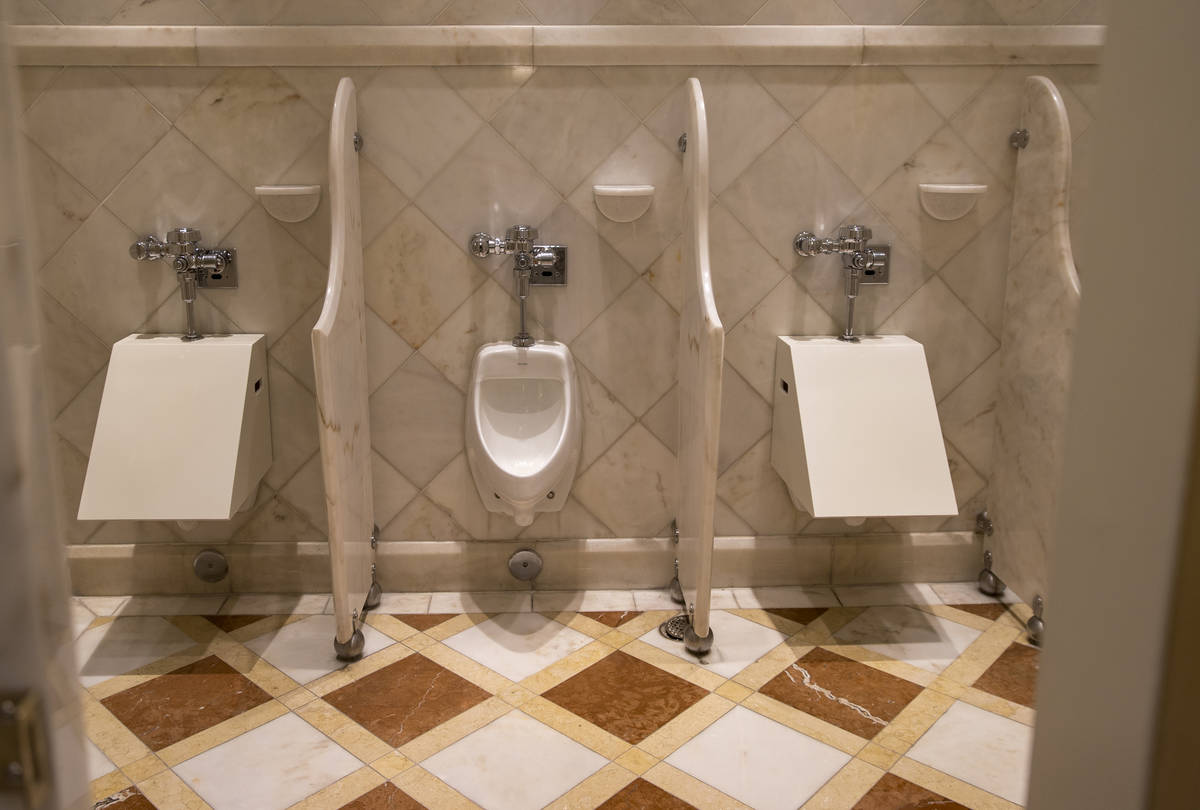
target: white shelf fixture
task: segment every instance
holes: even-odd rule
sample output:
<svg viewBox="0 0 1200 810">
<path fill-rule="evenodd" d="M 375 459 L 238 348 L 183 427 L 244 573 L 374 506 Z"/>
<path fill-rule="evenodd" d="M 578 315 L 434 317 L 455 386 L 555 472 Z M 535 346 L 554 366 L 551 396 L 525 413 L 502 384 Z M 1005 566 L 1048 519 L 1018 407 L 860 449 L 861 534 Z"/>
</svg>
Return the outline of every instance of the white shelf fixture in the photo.
<svg viewBox="0 0 1200 810">
<path fill-rule="evenodd" d="M 987 192 L 989 186 L 982 184 L 953 184 L 923 183 L 918 185 L 922 207 L 929 216 L 941 221 L 953 221 L 966 216 L 974 207 L 978 199 Z"/>
<path fill-rule="evenodd" d="M 279 221 L 293 223 L 305 220 L 312 216 L 319 206 L 321 195 L 321 185 L 261 185 L 255 187 L 255 192 L 268 212 Z"/>
<path fill-rule="evenodd" d="M 593 189 L 596 206 L 604 216 L 613 221 L 621 223 L 627 223 L 635 221 L 646 213 L 653 201 L 655 190 L 654 185 L 594 185 Z"/>
</svg>

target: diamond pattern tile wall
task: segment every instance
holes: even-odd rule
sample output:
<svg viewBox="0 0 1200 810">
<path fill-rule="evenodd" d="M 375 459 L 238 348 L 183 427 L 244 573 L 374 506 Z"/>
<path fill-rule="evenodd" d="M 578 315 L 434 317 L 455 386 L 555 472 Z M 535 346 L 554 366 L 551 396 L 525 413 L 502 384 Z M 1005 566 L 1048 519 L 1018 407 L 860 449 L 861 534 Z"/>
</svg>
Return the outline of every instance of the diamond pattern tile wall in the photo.
<svg viewBox="0 0 1200 810">
<path fill-rule="evenodd" d="M 795 535 L 808 525 L 768 462 L 775 335 L 833 333 L 842 321 L 841 275 L 833 261 L 798 260 L 789 247 L 794 232 L 861 220 L 894 246 L 894 282 L 862 298 L 859 325 L 867 331 L 908 333 L 926 344 L 964 515 L 986 499 L 997 340 L 1006 256 L 1011 156 L 996 145 L 1014 127 L 1022 68 L 443 68 L 368 69 L 36 68 L 22 70 L 44 310 L 52 334 L 47 347 L 68 519 L 74 512 L 99 401 L 108 344 L 139 328 L 176 330 L 182 316 L 170 272 L 124 258 L 135 235 L 186 223 L 240 250 L 242 289 L 205 292 L 198 309 L 205 328 L 268 333 L 275 461 L 254 511 L 226 524 L 180 534 L 167 526 L 66 522 L 71 542 L 297 540 L 324 536 L 309 331 L 320 309 L 328 247 L 326 204 L 311 221 L 285 227 L 271 219 L 252 196 L 252 185 L 276 181 L 325 183 L 326 108 L 339 76 L 351 73 L 360 85 L 371 389 L 377 515 L 388 541 L 645 536 L 663 531 L 672 518 L 680 257 L 679 95 L 686 76 L 701 75 L 709 102 L 714 152 L 713 245 L 715 294 L 728 333 L 718 524 L 728 534 Z M 529 312 L 534 333 L 569 343 L 577 361 L 585 413 L 579 478 L 563 513 L 542 516 L 525 531 L 482 509 L 462 456 L 465 397 L 473 351 L 484 342 L 507 339 L 517 326 L 510 261 L 468 257 L 465 242 L 474 230 L 499 231 L 521 221 L 571 248 L 572 285 L 563 290 L 536 290 Z M 687 2 L 634 6 L 614 0 L 552 4 L 529 1 L 521 5 L 539 18 L 628 21 L 653 13 L 662 21 L 795 15 L 815 4 Z M 967 220 L 940 224 L 921 213 L 914 185 L 933 180 L 987 182 L 992 189 Z M 590 186 L 600 182 L 652 182 L 658 189 L 650 213 L 636 223 L 614 224 L 597 213 Z M 204 1 L 220 21 L 268 23 L 315 12 L 309 3 Z M 1073 67 L 1056 74 L 1079 136 L 1094 115 L 1094 68 Z M 443 11 L 442 1 L 408 5 L 409 21 L 390 4 L 366 0 L 353 8 L 389 22 L 427 22 Z M 120 13 L 121 7 L 52 0 L 44 12 L 65 22 Z M 937 526 L 881 519 L 863 531 L 934 530 Z M 459 3 L 445 13 L 483 16 L 486 4 Z M 104 257 L 104 284 L 95 284 L 97 255 Z M 88 126 L 61 126 L 80 114 Z"/>
</svg>

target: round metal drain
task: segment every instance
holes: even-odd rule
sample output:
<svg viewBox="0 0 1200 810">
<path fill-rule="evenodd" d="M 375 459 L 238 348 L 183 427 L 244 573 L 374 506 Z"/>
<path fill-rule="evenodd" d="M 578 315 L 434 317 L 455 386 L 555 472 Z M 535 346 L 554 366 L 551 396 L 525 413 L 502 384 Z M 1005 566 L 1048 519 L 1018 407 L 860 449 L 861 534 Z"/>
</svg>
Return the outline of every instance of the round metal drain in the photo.
<svg viewBox="0 0 1200 810">
<path fill-rule="evenodd" d="M 228 574 L 229 566 L 225 556 L 216 550 L 206 549 L 199 552 L 193 560 L 193 568 L 197 577 L 203 581 L 214 583 L 223 580 Z"/>
<path fill-rule="evenodd" d="M 684 614 L 680 614 L 660 624 L 659 629 L 660 634 L 669 639 L 677 641 L 683 641 L 687 630 L 690 626 L 690 621 L 688 615 Z"/>
<path fill-rule="evenodd" d="M 538 554 L 530 549 L 523 549 L 513 554 L 508 563 L 510 572 L 515 578 L 521 581 L 528 581 L 534 579 L 542 569 L 542 560 Z"/>
</svg>

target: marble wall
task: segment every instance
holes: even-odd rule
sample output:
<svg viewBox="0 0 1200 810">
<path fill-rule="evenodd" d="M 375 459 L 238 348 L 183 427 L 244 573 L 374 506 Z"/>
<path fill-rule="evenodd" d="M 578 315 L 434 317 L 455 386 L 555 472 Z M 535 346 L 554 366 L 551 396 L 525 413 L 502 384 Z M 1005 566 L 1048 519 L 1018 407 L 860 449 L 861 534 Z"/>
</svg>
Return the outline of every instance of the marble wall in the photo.
<svg viewBox="0 0 1200 810">
<path fill-rule="evenodd" d="M 730 25 L 751 24 L 802 25 L 1006 25 L 1100 24 L 1100 0 L 335 0 L 90 0 L 16 0 L 16 21 L 23 24 L 118 25 L 321 25 L 344 24 L 426 25 L 497 24 L 519 25 L 638 24 Z"/>
<path fill-rule="evenodd" d="M 727 333 L 716 531 L 721 536 L 792 537 L 965 531 L 986 503 L 1014 165 L 1007 134 L 1017 125 L 1022 80 L 1035 72 L 1052 76 L 1066 100 L 1076 145 L 1077 185 L 1085 187 L 1088 134 L 1095 110 L 1096 69 L 1092 66 L 1024 67 L 699 67 L 183 68 L 27 67 L 20 69 L 40 273 L 65 521 L 72 544 L 113 545 L 322 541 L 325 530 L 309 336 L 325 288 L 328 208 L 301 224 L 279 224 L 257 203 L 252 187 L 266 183 L 325 183 L 328 117 L 336 80 L 350 74 L 360 87 L 372 423 L 377 519 L 386 542 L 662 537 L 673 515 L 675 376 L 679 300 L 681 87 L 686 76 L 699 76 L 708 104 L 712 148 L 712 247 L 717 302 Z M 126 251 L 138 235 L 184 224 L 202 229 L 206 242 L 238 248 L 242 288 L 201 294 L 201 329 L 267 333 L 275 462 L 250 513 L 187 531 L 170 524 L 74 521 L 111 343 L 133 331 L 178 331 L 183 317 L 173 277 L 162 265 L 133 263 Z M 860 297 L 856 325 L 863 331 L 909 334 L 926 346 L 961 514 L 953 519 L 873 519 L 857 530 L 797 513 L 769 462 L 774 335 L 835 332 L 843 316 L 842 277 L 836 258 L 798 259 L 790 249 L 795 230 L 828 232 L 847 222 L 862 223 L 893 245 L 892 282 Z M 570 246 L 572 283 L 564 289 L 534 290 L 530 312 L 534 334 L 571 344 L 586 405 L 580 474 L 566 507 L 524 528 L 483 510 L 463 454 L 464 408 L 471 356 L 479 343 L 511 337 L 517 320 L 509 262 L 470 258 L 465 242 L 475 230 L 500 231 L 518 221 L 538 225 L 544 238 Z M 967 218 L 949 223 L 932 220 L 919 209 L 917 182 L 985 182 L 991 189 Z M 626 226 L 604 220 L 592 203 L 593 183 L 654 183 L 659 191 L 648 217 Z M 42 1 L 61 15 L 83 4 Z M 275 2 L 282 9 L 316 9 L 318 4 Z M 685 2 L 696 14 L 719 4 Z M 476 6 L 455 2 L 439 13 Z"/>
</svg>

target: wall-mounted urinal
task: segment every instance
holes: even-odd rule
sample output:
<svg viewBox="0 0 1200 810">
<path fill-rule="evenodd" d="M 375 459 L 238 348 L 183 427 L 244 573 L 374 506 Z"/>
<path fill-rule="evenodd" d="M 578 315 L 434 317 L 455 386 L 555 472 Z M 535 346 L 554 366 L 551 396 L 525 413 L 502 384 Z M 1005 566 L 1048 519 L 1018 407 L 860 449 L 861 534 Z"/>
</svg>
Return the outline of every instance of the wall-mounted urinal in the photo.
<svg viewBox="0 0 1200 810">
<path fill-rule="evenodd" d="M 272 462 L 265 334 L 203 335 L 196 328 L 194 308 L 198 288 L 237 288 L 236 252 L 230 248 L 207 249 L 200 247 L 201 235 L 195 228 L 180 227 L 168 233 L 165 242 L 148 235 L 131 246 L 130 255 L 138 261 L 163 261 L 177 274 L 185 310 L 185 330 L 179 334 L 133 334 L 117 342 L 112 348 L 78 514 L 81 520 L 225 520 L 253 504 L 259 484 Z"/>
</svg>

